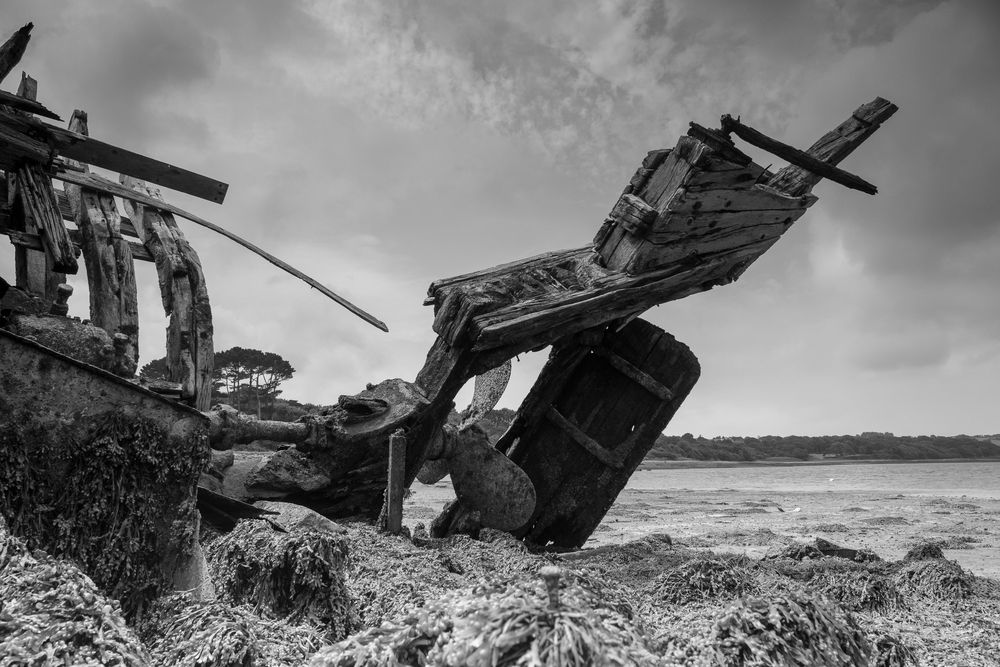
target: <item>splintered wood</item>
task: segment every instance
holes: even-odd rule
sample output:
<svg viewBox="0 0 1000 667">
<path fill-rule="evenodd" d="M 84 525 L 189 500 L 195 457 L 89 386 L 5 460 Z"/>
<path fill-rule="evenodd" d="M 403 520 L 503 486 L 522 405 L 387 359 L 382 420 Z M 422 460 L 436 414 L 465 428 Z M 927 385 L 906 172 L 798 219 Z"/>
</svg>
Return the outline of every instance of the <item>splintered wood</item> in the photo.
<svg viewBox="0 0 1000 667">
<path fill-rule="evenodd" d="M 90 312 L 92 322 L 112 334 L 119 333 L 126 337 L 125 355 L 131 362 L 133 375 L 138 361 L 138 306 L 132 247 L 121 234 L 121 218 L 113 197 L 92 189 L 69 184 L 64 194 L 79 231 L 79 237 L 87 271 L 90 296 Z M 70 120 L 69 129 L 83 135 L 88 135 L 87 113 L 76 109 Z M 88 171 L 87 165 L 77 164 L 83 173 Z"/>
<path fill-rule="evenodd" d="M 806 152 L 791 148 L 729 118 L 718 131 L 695 125 L 673 148 L 650 151 L 589 246 L 554 252 L 432 283 L 425 303 L 434 305 L 437 339 L 417 380 L 435 406 L 447 406 L 466 380 L 523 352 L 554 346 L 550 361 L 497 446 L 529 473 L 538 495 L 535 516 L 517 533 L 536 542 L 576 547 L 588 537 L 699 376 L 697 361 L 688 349 L 655 327 L 634 317 L 651 307 L 733 282 L 817 200 L 808 192 L 822 175 L 870 192 L 874 186 L 833 166 L 870 135 L 896 108 L 880 99 L 863 106 Z M 732 143 L 730 132 L 790 158 L 794 164 L 775 175 L 756 164 Z M 438 522 L 453 528 L 469 525 L 469 512 L 453 505 Z M 418 424 L 410 439 L 414 449 L 425 449 L 438 424 Z"/>
<path fill-rule="evenodd" d="M 212 374 L 214 363 L 211 310 L 203 271 L 198 256 L 184 237 L 171 213 L 137 205 L 126 199 L 126 207 L 144 244 L 153 255 L 157 269 L 164 311 L 169 317 L 167 336 L 167 362 L 171 380 L 182 383 L 182 396 L 193 399 L 195 408 L 206 411 L 211 405 Z M 159 191 L 134 178 L 122 175 L 122 184 L 133 191 L 142 192 L 152 200 L 161 200 Z"/>
</svg>

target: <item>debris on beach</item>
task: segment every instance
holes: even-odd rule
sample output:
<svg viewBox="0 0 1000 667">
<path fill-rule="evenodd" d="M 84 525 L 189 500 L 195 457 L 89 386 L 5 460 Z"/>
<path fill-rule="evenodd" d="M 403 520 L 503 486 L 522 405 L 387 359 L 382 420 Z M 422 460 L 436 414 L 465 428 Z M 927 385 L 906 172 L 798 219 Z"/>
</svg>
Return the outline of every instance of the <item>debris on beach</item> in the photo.
<svg viewBox="0 0 1000 667">
<path fill-rule="evenodd" d="M 488 667 L 519 664 L 556 665 L 657 665 L 659 659 L 646 648 L 646 639 L 629 620 L 587 589 L 576 584 L 561 581 L 559 568 L 548 567 L 539 572 L 547 581 L 484 586 L 448 594 L 415 610 L 396 622 L 388 622 L 363 632 L 318 653 L 310 662 L 310 667 L 352 667 L 409 664 Z"/>
<path fill-rule="evenodd" d="M 119 602 L 105 596 L 88 576 L 72 563 L 52 557 L 41 551 L 28 549 L 24 542 L 9 533 L 4 519 L 0 515 L 0 663 L 7 665 L 117 665 L 123 667 L 136 667 L 149 664 L 149 655 L 135 633 L 128 626 Z"/>
<path fill-rule="evenodd" d="M 180 219 L 213 229 L 300 278 L 380 329 L 380 321 L 260 248 L 166 201 L 154 184 L 220 203 L 227 184 L 93 139 L 85 112 L 74 112 L 65 130 L 36 98 L 38 82 L 24 74 L 17 94 L 0 91 L 0 231 L 16 245 L 16 285 L 0 279 L 0 652 L 3 664 L 238 665 L 477 665 L 544 664 L 682 665 L 779 663 L 899 665 L 955 647 L 920 644 L 917 631 L 896 639 L 885 627 L 904 606 L 922 611 L 944 599 L 972 617 L 988 617 L 996 601 L 971 574 L 925 547 L 899 564 L 818 539 L 763 560 L 696 549 L 661 532 L 624 544 L 582 549 L 700 377 L 701 367 L 690 347 L 639 316 L 650 307 L 733 283 L 818 200 L 810 191 L 823 178 L 872 194 L 874 186 L 836 166 L 893 115 L 897 107 L 881 97 L 861 106 L 804 152 L 785 145 L 726 115 L 716 130 L 695 124 L 673 146 L 649 151 L 598 229 L 576 247 L 432 282 L 427 293 L 436 338 L 415 380 L 386 379 L 296 422 L 264 421 L 212 403 L 213 321 L 201 260 L 180 229 Z M 142 382 L 134 377 L 138 356 L 138 302 L 134 261 L 154 262 L 167 326 L 167 381 Z M 551 355 L 504 435 L 493 443 L 479 424 L 506 388 L 512 357 L 548 347 Z M 402 497 L 414 480 L 435 482 L 449 474 L 456 497 L 427 529 L 409 531 L 401 523 Z M 67 274 L 78 272 L 80 255 L 87 268 L 91 321 L 69 317 Z M 0 79 L 13 71 L 28 41 L 30 24 L 0 47 Z M 736 138 L 791 162 L 775 172 L 756 163 L 736 146 Z M 727 535 L 747 545 L 786 545 L 787 537 L 768 530 Z M 448 423 L 458 392 L 472 380 L 477 390 L 460 423 Z M 770 502 L 727 509 L 727 518 L 764 514 Z M 253 453 L 231 449 L 261 438 L 274 444 Z M 994 627 L 983 624 L 975 640 L 988 645 Z M 906 519 L 879 516 L 868 524 L 903 525 Z M 117 182 L 91 173 L 91 166 L 118 172 Z"/>
<path fill-rule="evenodd" d="M 323 628 L 330 639 L 337 640 L 344 637 L 357 626 L 357 616 L 345 582 L 345 574 L 348 552 L 347 540 L 340 536 L 313 530 L 279 531 L 262 521 L 242 521 L 232 531 L 209 544 L 207 556 L 214 584 L 220 599 L 233 604 L 247 604 L 259 613 L 293 623 L 307 622 Z"/>
<path fill-rule="evenodd" d="M 711 638 L 718 664 L 727 666 L 781 664 L 832 667 L 851 667 L 868 664 L 872 656 L 872 645 L 854 617 L 834 603 L 793 593 L 786 596 L 745 599 L 730 607 L 716 623 Z"/>
<path fill-rule="evenodd" d="M 182 592 L 158 599 L 139 627 L 139 633 L 147 643 L 154 667 L 170 667 L 180 665 L 196 665 L 200 667 L 228 667 L 232 665 L 265 665 L 269 667 L 298 667 L 327 643 L 322 631 L 308 624 L 293 624 L 261 615 L 246 605 L 236 605 L 221 601 L 198 602 Z"/>
</svg>

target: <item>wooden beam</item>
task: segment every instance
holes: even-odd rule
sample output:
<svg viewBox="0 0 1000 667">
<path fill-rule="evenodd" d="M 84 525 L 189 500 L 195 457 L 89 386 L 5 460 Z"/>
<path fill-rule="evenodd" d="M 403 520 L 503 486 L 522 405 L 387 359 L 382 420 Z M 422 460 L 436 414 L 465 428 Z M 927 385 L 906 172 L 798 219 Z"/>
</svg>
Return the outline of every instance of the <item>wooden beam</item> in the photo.
<svg viewBox="0 0 1000 667">
<path fill-rule="evenodd" d="M 405 486 L 406 448 L 407 442 L 406 435 L 402 429 L 398 429 L 389 437 L 388 474 L 386 496 L 386 531 L 393 535 L 399 535 L 402 530 L 402 517 Z"/>
<path fill-rule="evenodd" d="M 874 185 L 855 175 L 840 169 L 805 152 L 763 134 L 726 114 L 721 117 L 721 126 L 724 132 L 732 132 L 745 141 L 816 175 L 823 177 L 850 188 L 872 195 L 877 194 L 877 189 Z"/>
<path fill-rule="evenodd" d="M 15 264 L 20 286 L 42 296 L 46 302 L 53 302 L 58 294 L 59 286 L 65 282 L 67 273 L 75 274 L 78 270 L 75 251 L 69 239 L 54 193 L 51 180 L 40 163 L 33 161 L 22 161 L 7 172 L 12 177 L 10 185 L 13 197 L 17 200 L 17 207 L 21 220 L 18 226 L 26 232 L 37 233 L 41 236 L 44 248 L 44 254 L 18 247 L 15 252 Z M 16 95 L 30 101 L 37 95 L 37 82 L 27 75 L 23 75 Z"/>
<path fill-rule="evenodd" d="M 41 139 L 51 151 L 63 156 L 145 180 L 222 204 L 229 186 L 219 181 L 89 137 L 75 132 L 46 123 L 34 117 L 0 107 L 0 125 L 5 125 L 12 130 Z M 47 164 L 53 156 L 48 154 L 42 162 Z"/>
<path fill-rule="evenodd" d="M 17 190 L 26 212 L 41 235 L 53 270 L 60 273 L 76 274 L 78 270 L 78 264 L 72 249 L 49 178 L 38 165 L 25 165 L 16 172 Z"/>
<path fill-rule="evenodd" d="M 5 91 L 0 90 L 0 103 L 14 109 L 31 113 L 49 118 L 55 120 L 62 120 L 59 116 L 45 107 L 45 106 L 32 99 L 26 99 Z"/>
<path fill-rule="evenodd" d="M 126 201 L 126 206 L 134 221 L 141 221 L 137 229 L 144 244 L 153 254 L 156 264 L 164 310 L 169 317 L 167 333 L 167 364 L 170 371 L 170 380 L 181 382 L 185 399 L 193 401 L 194 408 L 203 411 L 210 409 L 214 358 L 212 316 L 204 274 L 197 254 L 184 237 L 171 213 L 159 210 L 155 207 L 136 206 L 134 202 Z M 145 192 L 146 196 L 156 203 L 161 201 L 159 191 L 136 179 L 122 175 L 123 185 L 131 191 Z"/>
<path fill-rule="evenodd" d="M 594 352 L 605 359 L 612 367 L 661 400 L 666 401 L 672 400 L 673 394 L 670 389 L 634 365 L 607 348 L 597 347 Z"/>
<path fill-rule="evenodd" d="M 62 133 L 60 137 L 65 142 L 59 146 L 58 151 L 63 156 L 104 168 L 221 204 L 224 200 L 228 189 L 228 184 L 164 162 L 85 136 Z"/>
<path fill-rule="evenodd" d="M 20 61 L 25 51 L 27 45 L 30 39 L 30 33 L 34 25 L 30 22 L 19 29 L 2 45 L 0 45 L 0 82 L 15 68 Z"/>
<path fill-rule="evenodd" d="M 87 270 L 91 321 L 110 335 L 121 334 L 127 337 L 122 356 L 129 361 L 123 372 L 134 374 L 138 365 L 139 328 L 137 290 L 134 268 L 134 257 L 139 254 L 143 259 L 152 260 L 152 256 L 144 246 L 128 242 L 121 234 L 121 220 L 113 197 L 92 189 L 70 184 L 62 195 L 79 229 L 75 236 L 82 249 Z M 75 109 L 69 123 L 70 130 L 84 135 L 88 134 L 87 113 Z M 70 166 L 79 168 L 82 174 L 90 170 L 84 165 L 70 161 Z"/>
<path fill-rule="evenodd" d="M 302 272 L 246 240 L 221 227 L 170 204 L 150 197 L 108 180 L 92 174 L 82 174 L 69 170 L 60 170 L 53 177 L 64 182 L 88 186 L 133 202 L 177 215 L 218 233 L 244 247 L 301 280 L 371 324 L 384 331 L 388 331 L 387 326 L 381 321 Z"/>
<path fill-rule="evenodd" d="M 584 449 L 607 466 L 614 469 L 622 468 L 623 463 L 615 453 L 605 448 L 594 440 L 581 429 L 563 416 L 555 407 L 551 405 L 546 413 L 546 418 L 568 435 Z"/>
<path fill-rule="evenodd" d="M 851 153 L 897 111 L 899 107 L 884 99 L 879 97 L 857 108 L 850 117 L 818 140 L 806 151 L 809 155 L 831 165 L 836 165 Z M 819 175 L 795 165 L 789 165 L 775 174 L 767 183 L 772 187 L 793 196 L 806 194 L 821 179 Z"/>
<path fill-rule="evenodd" d="M 0 227 L 0 234 L 8 236 L 11 243 L 16 246 L 36 251 L 43 252 L 44 248 L 41 238 L 38 234 L 24 232 L 8 228 Z M 135 260 L 151 262 L 155 259 L 144 246 L 135 242 L 127 242 Z M 70 239 L 74 246 L 74 251 L 82 253 L 80 230 L 69 230 Z"/>
</svg>

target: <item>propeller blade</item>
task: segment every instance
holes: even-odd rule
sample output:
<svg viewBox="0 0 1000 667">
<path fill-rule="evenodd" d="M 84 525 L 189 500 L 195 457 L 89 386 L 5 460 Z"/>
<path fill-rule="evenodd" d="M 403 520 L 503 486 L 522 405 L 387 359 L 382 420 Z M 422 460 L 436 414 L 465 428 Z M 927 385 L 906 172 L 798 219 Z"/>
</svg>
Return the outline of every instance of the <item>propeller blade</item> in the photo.
<svg viewBox="0 0 1000 667">
<path fill-rule="evenodd" d="M 536 501 L 535 489 L 528 475 L 510 459 L 492 447 L 484 433 L 478 429 L 466 429 L 461 442 L 447 460 L 456 496 L 468 508 L 478 511 L 482 525 L 500 530 L 509 531 L 519 528 L 529 520 L 534 512 Z M 478 431 L 478 437 L 467 437 L 470 431 Z"/>
<path fill-rule="evenodd" d="M 460 428 L 477 423 L 494 408 L 503 394 L 510 380 L 512 363 L 510 359 L 505 363 L 480 375 L 475 378 L 474 395 L 469 407 L 465 410 Z"/>
<path fill-rule="evenodd" d="M 434 460 L 426 460 L 423 465 L 417 473 L 416 479 L 423 484 L 428 485 L 435 484 L 449 474 L 449 467 L 446 459 L 436 459 Z"/>
</svg>

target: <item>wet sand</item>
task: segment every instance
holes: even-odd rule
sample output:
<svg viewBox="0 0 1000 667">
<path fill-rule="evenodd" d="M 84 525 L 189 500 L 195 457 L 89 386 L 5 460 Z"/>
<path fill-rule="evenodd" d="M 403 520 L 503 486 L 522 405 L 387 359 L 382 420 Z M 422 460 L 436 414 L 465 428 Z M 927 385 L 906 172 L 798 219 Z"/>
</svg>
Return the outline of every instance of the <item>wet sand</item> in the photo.
<svg viewBox="0 0 1000 667">
<path fill-rule="evenodd" d="M 654 533 L 667 533 L 677 545 L 762 556 L 769 549 L 820 536 L 842 546 L 871 549 L 887 560 L 900 559 L 910 547 L 927 540 L 943 540 L 945 555 L 977 575 L 1000 580 L 1000 499 L 953 496 L 937 496 L 833 491 L 765 494 L 759 491 L 717 490 L 685 490 L 663 491 L 626 488 L 585 547 L 624 543 Z M 430 487 L 415 483 L 404 507 L 404 522 L 412 527 L 418 522 L 429 524 L 445 503 L 454 498 L 450 483 L 446 480 Z"/>
</svg>

